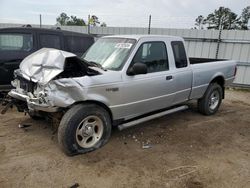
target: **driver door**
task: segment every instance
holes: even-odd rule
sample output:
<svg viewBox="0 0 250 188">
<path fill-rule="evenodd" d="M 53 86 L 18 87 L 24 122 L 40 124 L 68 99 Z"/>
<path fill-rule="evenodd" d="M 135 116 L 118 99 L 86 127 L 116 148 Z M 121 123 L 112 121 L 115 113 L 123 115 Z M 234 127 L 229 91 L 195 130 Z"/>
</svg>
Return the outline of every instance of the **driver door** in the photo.
<svg viewBox="0 0 250 188">
<path fill-rule="evenodd" d="M 174 78 L 169 67 L 168 55 L 167 50 L 166 43 L 162 41 L 152 42 L 145 42 L 141 44 L 136 53 L 129 67 L 130 68 L 133 64 L 138 62 L 146 64 L 148 72 L 147 74 L 133 75 L 127 75 L 123 78 L 122 99 L 122 104 L 119 109 L 120 115 L 126 119 L 129 119 L 138 116 L 161 109 L 171 106 L 173 104 L 174 96 Z"/>
</svg>

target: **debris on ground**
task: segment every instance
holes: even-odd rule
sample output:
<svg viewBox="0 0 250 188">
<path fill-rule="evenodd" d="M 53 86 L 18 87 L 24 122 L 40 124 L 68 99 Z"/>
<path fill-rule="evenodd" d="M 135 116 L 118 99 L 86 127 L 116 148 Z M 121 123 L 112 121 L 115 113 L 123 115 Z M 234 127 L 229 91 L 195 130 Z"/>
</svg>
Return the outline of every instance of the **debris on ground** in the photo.
<svg viewBox="0 0 250 188">
<path fill-rule="evenodd" d="M 188 182 L 187 180 L 186 187 L 189 188 L 203 188 L 204 187 L 202 182 L 189 180 Z"/>
<path fill-rule="evenodd" d="M 76 188 L 80 186 L 78 183 L 75 183 L 75 184 L 69 187 L 70 188 Z"/>
<path fill-rule="evenodd" d="M 178 166 L 180 167 L 176 167 L 168 170 L 164 172 L 165 176 L 166 179 L 171 180 L 175 180 L 175 181 L 181 178 L 188 176 L 188 175 L 196 173 L 198 170 L 198 166 Z"/>
<path fill-rule="evenodd" d="M 152 145 L 148 144 L 143 144 L 142 147 L 142 149 L 147 149 L 152 148 Z"/>
<path fill-rule="evenodd" d="M 31 124 L 20 124 L 19 123 L 18 128 L 27 128 L 31 126 Z"/>
</svg>

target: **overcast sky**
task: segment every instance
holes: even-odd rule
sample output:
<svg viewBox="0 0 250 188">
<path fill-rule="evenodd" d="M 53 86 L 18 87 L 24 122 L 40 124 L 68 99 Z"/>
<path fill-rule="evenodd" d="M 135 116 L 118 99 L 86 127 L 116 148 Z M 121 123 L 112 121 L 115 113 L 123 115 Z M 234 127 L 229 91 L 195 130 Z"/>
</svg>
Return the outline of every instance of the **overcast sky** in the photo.
<svg viewBox="0 0 250 188">
<path fill-rule="evenodd" d="M 38 0 L 0 0 L 0 23 L 11 23 L 34 24 L 39 24 L 39 14 L 41 14 L 43 24 L 56 24 L 56 17 L 62 12 L 82 18 L 86 20 L 89 13 L 98 16 L 100 21 L 104 21 L 109 26 L 128 26 L 147 27 L 148 23 L 148 16 L 152 14 L 152 27 L 188 28 L 193 27 L 195 18 L 199 15 L 206 15 L 212 12 L 220 6 L 224 6 L 229 8 L 237 14 L 241 14 L 242 9 L 250 5 L 250 0 L 88 0 Z"/>
</svg>

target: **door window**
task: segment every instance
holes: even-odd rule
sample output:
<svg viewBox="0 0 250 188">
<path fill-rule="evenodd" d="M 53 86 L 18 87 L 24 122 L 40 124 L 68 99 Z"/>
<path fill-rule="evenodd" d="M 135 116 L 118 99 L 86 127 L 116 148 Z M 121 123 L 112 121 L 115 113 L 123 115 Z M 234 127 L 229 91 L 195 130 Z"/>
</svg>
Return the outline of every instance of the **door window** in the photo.
<svg viewBox="0 0 250 188">
<path fill-rule="evenodd" d="M 168 60 L 166 47 L 164 42 L 147 42 L 142 44 L 136 53 L 135 57 L 133 59 L 132 64 L 137 63 L 142 63 L 146 64 L 148 69 L 148 73 L 164 71 L 169 70 L 169 65 Z"/>
</svg>

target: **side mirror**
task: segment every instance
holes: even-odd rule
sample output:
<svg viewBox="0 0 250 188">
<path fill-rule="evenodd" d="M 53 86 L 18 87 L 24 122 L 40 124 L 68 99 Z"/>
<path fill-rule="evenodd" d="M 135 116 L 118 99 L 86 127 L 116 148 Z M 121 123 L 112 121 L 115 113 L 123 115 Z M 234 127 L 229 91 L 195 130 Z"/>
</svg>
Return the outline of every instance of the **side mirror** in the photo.
<svg viewBox="0 0 250 188">
<path fill-rule="evenodd" d="M 147 66 L 145 64 L 141 63 L 136 63 L 131 67 L 129 68 L 127 74 L 130 75 L 147 74 Z"/>
</svg>

